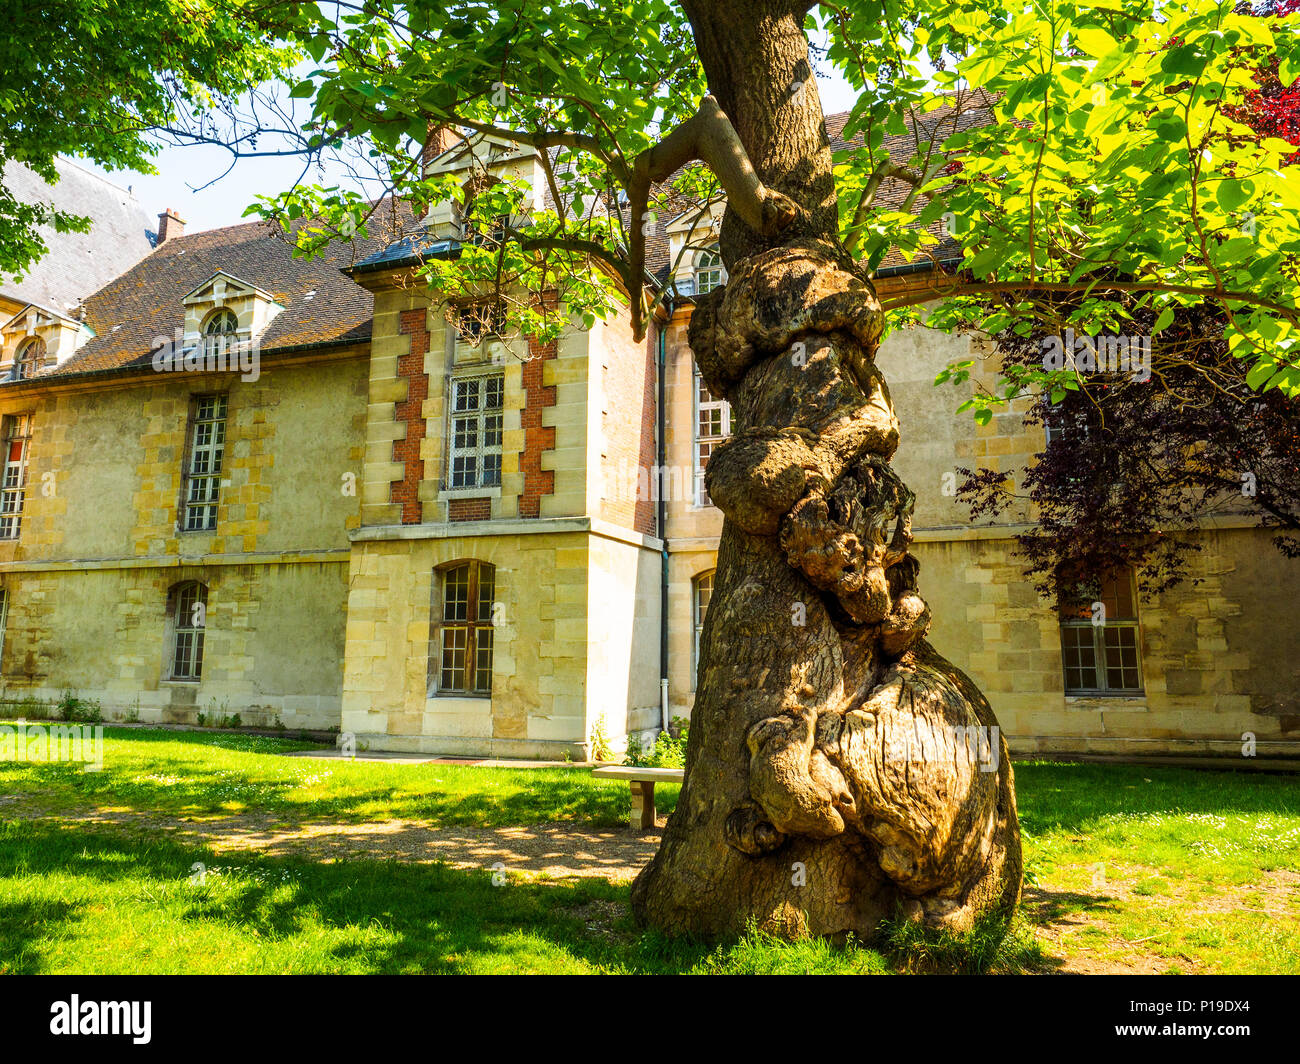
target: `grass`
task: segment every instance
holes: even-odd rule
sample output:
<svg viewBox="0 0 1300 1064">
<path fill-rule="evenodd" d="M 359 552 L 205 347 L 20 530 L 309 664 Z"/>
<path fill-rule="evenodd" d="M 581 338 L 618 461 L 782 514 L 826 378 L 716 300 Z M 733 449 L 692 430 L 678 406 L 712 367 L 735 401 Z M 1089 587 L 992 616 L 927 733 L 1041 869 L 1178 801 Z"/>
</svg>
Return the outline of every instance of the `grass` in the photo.
<svg viewBox="0 0 1300 1064">
<path fill-rule="evenodd" d="M 624 825 L 630 803 L 626 784 L 594 779 L 584 768 L 510 769 L 307 760 L 274 756 L 309 744 L 274 738 L 108 728 L 101 774 L 62 764 L 0 763 L 0 795 L 38 798 L 45 817 L 0 823 L 0 972 L 700 972 L 769 973 L 967 970 L 1033 971 L 1126 969 L 1209 972 L 1300 972 L 1300 792 L 1293 777 L 1138 766 L 1023 763 L 1015 767 L 1027 866 L 1023 913 L 1005 941 L 981 931 L 958 941 L 894 924 L 879 950 L 821 942 L 779 943 L 753 931 L 738 942 L 719 946 L 641 933 L 627 915 L 627 885 L 600 880 L 556 881 L 512 872 L 497 886 L 490 871 L 372 859 L 327 860 L 214 851 L 174 835 L 179 817 L 205 821 L 261 812 L 286 825 L 399 818 L 433 826 L 497 827 L 555 821 L 610 828 Z M 69 820 L 90 807 L 144 814 L 145 831 Z M 662 787 L 661 808 L 671 808 L 678 788 Z"/>
<path fill-rule="evenodd" d="M 627 783 L 594 779 L 583 769 L 487 769 L 474 766 L 286 758 L 272 755 L 322 748 L 315 744 L 271 737 L 202 732 L 156 731 L 107 727 L 105 731 L 104 769 L 90 774 L 77 765 L 57 762 L 0 762 L 0 789 L 41 793 L 43 803 L 77 809 L 91 803 L 146 812 L 202 817 L 257 811 L 291 823 L 310 818 L 356 823 L 380 819 L 407 819 L 432 825 L 494 827 L 555 821 L 580 821 L 607 828 L 625 824 L 631 809 Z M 673 808 L 680 787 L 662 784 L 656 791 L 657 807 L 665 813 Z"/>
</svg>

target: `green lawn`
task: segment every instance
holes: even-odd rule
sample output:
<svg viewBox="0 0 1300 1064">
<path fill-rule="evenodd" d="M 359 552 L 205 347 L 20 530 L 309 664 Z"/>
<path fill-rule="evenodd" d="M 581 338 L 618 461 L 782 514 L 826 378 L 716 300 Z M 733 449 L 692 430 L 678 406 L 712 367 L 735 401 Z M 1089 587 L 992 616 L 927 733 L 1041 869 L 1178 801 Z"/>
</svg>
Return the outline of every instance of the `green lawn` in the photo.
<svg viewBox="0 0 1300 1064">
<path fill-rule="evenodd" d="M 218 824 L 258 813 L 288 832 L 305 823 L 401 820 L 429 826 L 490 828 L 560 821 L 579 827 L 620 828 L 630 805 L 625 783 L 593 779 L 585 768 L 489 769 L 465 766 L 380 764 L 281 758 L 275 753 L 307 744 L 228 733 L 183 733 L 109 728 L 103 773 L 84 773 L 70 765 L 0 762 L 0 816 L 8 803 L 38 803 L 43 816 L 7 818 L 0 826 L 0 972 L 888 972 L 920 958 L 817 943 L 779 944 L 756 935 L 722 948 L 642 934 L 627 917 L 627 885 L 598 879 L 554 881 L 515 872 L 494 886 L 491 871 L 359 857 L 335 860 L 214 850 L 181 837 L 187 824 Z M 1300 972 L 1300 795 L 1294 777 L 1128 766 L 1027 763 L 1016 766 L 1028 872 L 1022 923 L 995 969 Z M 91 810 L 130 813 L 130 824 L 72 822 Z M 677 788 L 662 787 L 661 809 L 671 809 Z"/>
</svg>

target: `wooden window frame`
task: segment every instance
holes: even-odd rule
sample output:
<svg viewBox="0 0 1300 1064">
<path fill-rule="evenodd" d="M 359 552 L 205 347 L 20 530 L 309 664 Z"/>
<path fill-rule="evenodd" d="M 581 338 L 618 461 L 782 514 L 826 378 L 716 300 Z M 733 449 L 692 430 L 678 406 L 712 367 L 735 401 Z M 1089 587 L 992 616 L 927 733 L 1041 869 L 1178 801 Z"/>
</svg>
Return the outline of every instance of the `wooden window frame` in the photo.
<svg viewBox="0 0 1300 1064">
<path fill-rule="evenodd" d="M 461 491 L 500 487 L 504 428 L 504 374 L 498 371 L 455 375 L 449 380 L 447 470 L 445 490 Z M 473 406 L 460 407 L 463 392 L 471 384 L 475 385 L 476 396 Z M 467 477 L 463 469 L 457 470 L 459 460 L 472 460 L 474 473 Z M 490 391 L 495 393 L 496 404 L 492 406 L 483 405 Z"/>
<path fill-rule="evenodd" d="M 692 271 L 694 295 L 701 296 L 725 284 L 727 280 L 727 274 L 718 248 L 714 247 L 701 250 L 696 254 Z"/>
<path fill-rule="evenodd" d="M 1084 603 L 1078 609 L 1062 608 L 1059 622 L 1061 638 L 1064 693 L 1069 697 L 1142 697 L 1145 693 L 1144 685 L 1139 603 L 1132 571 L 1127 568 L 1103 579 L 1096 598 Z M 1111 686 L 1107 653 L 1111 648 L 1107 643 L 1108 633 L 1115 633 L 1115 649 L 1122 655 L 1124 650 L 1132 649 L 1134 662 L 1131 671 L 1120 662 L 1121 681 L 1126 670 L 1136 673 L 1136 686 Z M 1084 665 L 1070 665 L 1070 651 L 1087 649 L 1091 645 L 1093 685 L 1071 685 L 1071 672 L 1083 673 Z M 1119 587 L 1121 580 L 1132 605 L 1131 616 L 1121 616 L 1118 607 L 1120 596 Z M 1091 601 L 1101 601 L 1106 607 L 1104 623 L 1094 625 L 1091 618 Z M 1080 637 L 1083 632 L 1091 632 L 1091 640 Z M 1116 589 L 1108 595 L 1107 584 Z M 1112 611 L 1111 602 L 1117 604 Z"/>
<path fill-rule="evenodd" d="M 192 396 L 186 431 L 186 442 L 177 525 L 180 533 L 203 533 L 215 531 L 218 522 L 221 482 L 224 471 L 224 453 L 227 440 L 228 398 L 227 393 L 211 393 Z M 201 440 L 204 429 L 210 426 L 211 436 Z M 210 413 L 205 406 L 209 401 L 213 404 Z"/>
<path fill-rule="evenodd" d="M 435 572 L 435 617 L 429 667 L 432 694 L 455 697 L 490 698 L 494 667 L 495 637 L 492 611 L 496 601 L 496 566 L 473 558 L 441 565 Z M 460 612 L 449 598 L 451 582 L 463 570 L 465 575 L 464 617 L 455 615 Z M 491 582 L 488 600 L 484 602 L 481 592 L 485 579 Z M 462 654 L 459 666 L 447 655 L 458 651 Z M 481 658 L 485 651 L 486 667 Z"/>
<path fill-rule="evenodd" d="M 205 644 L 209 589 L 201 580 L 188 580 L 173 585 L 168 591 L 167 612 L 169 621 L 167 681 L 180 683 L 201 683 Z M 201 617 L 195 618 L 195 605 L 202 605 Z M 182 666 L 182 648 L 188 650 Z"/>
<path fill-rule="evenodd" d="M 38 370 L 44 367 L 48 349 L 43 338 L 36 336 L 29 336 L 20 341 L 16 349 L 10 379 L 14 381 L 30 380 L 36 376 Z"/>
<path fill-rule="evenodd" d="M 3 467 L 0 471 L 0 540 L 15 540 L 20 539 L 28 476 L 33 415 L 28 413 L 5 415 L 3 420 L 4 454 Z"/>
<path fill-rule="evenodd" d="M 728 400 L 714 398 L 696 368 L 693 374 L 693 440 L 692 444 L 694 479 L 694 504 L 698 507 L 707 507 L 713 505 L 705 487 L 705 474 L 708 460 L 714 448 L 720 443 L 731 436 L 733 431 L 732 410 Z M 702 420 L 706 413 L 710 415 L 716 413 L 722 430 L 720 434 L 702 434 Z M 706 401 L 704 394 L 710 396 Z"/>
<path fill-rule="evenodd" d="M 691 583 L 692 639 L 691 691 L 696 689 L 700 658 L 701 641 L 704 622 L 712 597 L 716 575 L 716 569 L 702 572 L 693 577 Z M 701 610 L 700 595 L 706 580 L 708 584 L 708 601 Z"/>
</svg>

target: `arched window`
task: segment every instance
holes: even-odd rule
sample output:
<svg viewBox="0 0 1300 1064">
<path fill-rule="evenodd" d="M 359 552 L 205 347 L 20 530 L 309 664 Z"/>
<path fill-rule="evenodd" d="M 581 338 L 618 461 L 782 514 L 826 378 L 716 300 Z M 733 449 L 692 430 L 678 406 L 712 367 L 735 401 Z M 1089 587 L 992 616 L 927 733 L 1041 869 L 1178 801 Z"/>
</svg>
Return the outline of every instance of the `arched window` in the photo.
<svg viewBox="0 0 1300 1064">
<path fill-rule="evenodd" d="M 439 571 L 440 579 L 435 601 L 439 620 L 433 642 L 433 657 L 436 692 L 486 696 L 491 694 L 493 651 L 493 609 L 495 598 L 495 568 L 486 562 L 470 561 L 453 564 Z"/>
<path fill-rule="evenodd" d="M 31 337 L 21 342 L 16 353 L 12 374 L 12 380 L 20 380 L 32 378 L 44 366 L 46 358 L 46 345 L 44 340 L 38 337 Z"/>
<path fill-rule="evenodd" d="M 220 308 L 212 313 L 205 321 L 203 327 L 203 350 L 205 354 L 214 354 L 229 351 L 233 348 L 238 332 L 238 321 L 234 312 L 227 308 Z"/>
<path fill-rule="evenodd" d="M 692 689 L 694 689 L 699 668 L 701 640 L 705 618 L 713 590 L 715 571 L 708 571 L 697 576 L 692 582 L 693 640 L 692 679 Z"/>
<path fill-rule="evenodd" d="M 1061 606 L 1060 622 L 1066 695 L 1136 695 L 1143 691 L 1137 597 L 1131 570 L 1122 568 L 1081 590 L 1076 598 Z"/>
<path fill-rule="evenodd" d="M 169 679 L 176 681 L 197 681 L 201 679 L 206 624 L 207 586 L 197 580 L 174 585 L 169 592 L 167 613 L 170 622 Z"/>
<path fill-rule="evenodd" d="M 706 249 L 698 253 L 695 258 L 694 269 L 695 291 L 697 295 L 702 295 L 723 285 L 726 279 L 726 275 L 718 249 Z"/>
</svg>

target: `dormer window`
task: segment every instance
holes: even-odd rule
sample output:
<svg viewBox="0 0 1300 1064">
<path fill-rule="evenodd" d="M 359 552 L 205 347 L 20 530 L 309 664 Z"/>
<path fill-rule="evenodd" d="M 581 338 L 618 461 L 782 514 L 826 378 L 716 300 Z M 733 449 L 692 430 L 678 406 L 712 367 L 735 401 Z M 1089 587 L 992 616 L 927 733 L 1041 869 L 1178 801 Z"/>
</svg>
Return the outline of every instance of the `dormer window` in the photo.
<svg viewBox="0 0 1300 1064">
<path fill-rule="evenodd" d="M 206 356 L 223 353 L 233 349 L 238 331 L 238 321 L 234 312 L 227 308 L 221 308 L 212 313 L 206 320 L 203 326 L 203 351 Z"/>
<path fill-rule="evenodd" d="M 694 267 L 694 282 L 695 294 L 702 295 L 722 286 L 726 280 L 726 274 L 720 255 L 716 248 L 701 251 L 696 255 Z"/>
<path fill-rule="evenodd" d="M 38 337 L 31 337 L 20 344 L 16 354 L 12 372 L 12 380 L 22 380 L 29 379 L 35 376 L 38 370 L 44 366 L 46 359 L 46 345 L 44 340 Z"/>
</svg>

